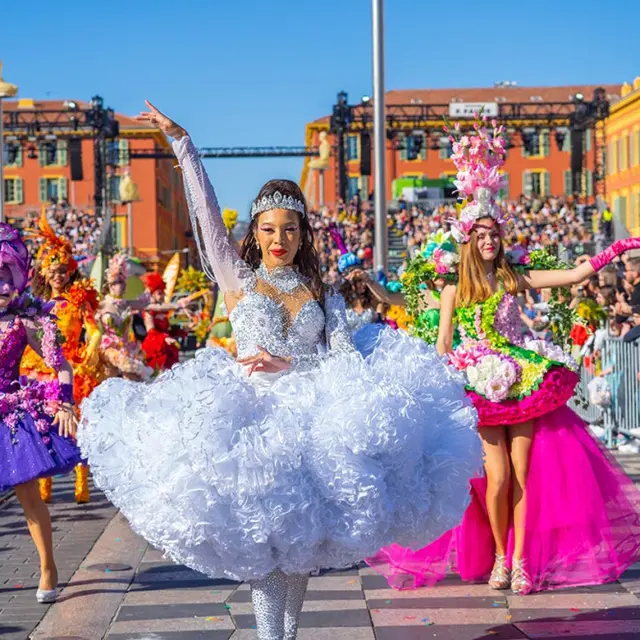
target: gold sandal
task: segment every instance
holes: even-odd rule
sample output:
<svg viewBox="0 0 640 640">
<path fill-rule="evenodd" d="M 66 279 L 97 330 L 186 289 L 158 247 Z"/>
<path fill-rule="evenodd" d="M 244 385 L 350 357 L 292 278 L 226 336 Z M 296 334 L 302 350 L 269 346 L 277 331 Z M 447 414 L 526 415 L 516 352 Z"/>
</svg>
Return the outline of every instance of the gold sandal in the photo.
<svg viewBox="0 0 640 640">
<path fill-rule="evenodd" d="M 511 576 L 509 568 L 506 565 L 506 556 L 496 554 L 495 561 L 488 584 L 492 589 L 499 590 L 505 590 L 509 588 L 511 584 Z"/>
<path fill-rule="evenodd" d="M 515 595 L 526 595 L 530 593 L 532 589 L 532 580 L 525 566 L 526 561 L 513 558 L 513 567 L 511 585 L 511 589 Z"/>
</svg>

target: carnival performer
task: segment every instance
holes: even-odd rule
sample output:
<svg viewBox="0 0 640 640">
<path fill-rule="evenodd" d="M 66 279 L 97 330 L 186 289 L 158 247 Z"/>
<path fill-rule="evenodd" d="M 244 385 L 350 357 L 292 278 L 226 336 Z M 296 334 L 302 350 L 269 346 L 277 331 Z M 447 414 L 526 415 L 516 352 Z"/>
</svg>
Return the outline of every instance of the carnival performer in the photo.
<svg viewBox="0 0 640 640">
<path fill-rule="evenodd" d="M 487 579 L 494 589 L 512 589 L 515 594 L 616 580 L 640 555 L 640 493 L 612 457 L 589 432 L 584 422 L 566 406 L 578 381 L 575 362 L 561 347 L 526 334 L 515 295 L 526 290 L 565 287 L 586 280 L 628 249 L 640 248 L 640 238 L 617 241 L 602 253 L 575 268 L 563 270 L 538 269 L 523 255 L 515 268 L 506 259 L 501 237 L 507 221 L 495 198 L 503 185 L 504 141 L 500 127 L 491 131 L 477 121 L 472 133 L 453 140 L 453 160 L 458 170 L 456 186 L 464 198 L 458 218 L 451 221 L 453 233 L 460 246 L 457 283 L 447 283 L 442 292 L 437 346 L 467 377 L 469 395 L 479 413 L 479 431 L 485 453 L 485 475 L 472 482 L 472 502 L 460 526 L 417 553 L 394 544 L 368 560 L 385 574 L 394 588 L 413 588 L 438 581 L 453 562 L 464 580 Z M 461 343 L 453 349 L 454 322 L 461 333 Z"/>
<path fill-rule="evenodd" d="M 29 531 L 38 551 L 41 575 L 36 596 L 39 603 L 50 603 L 57 599 L 57 571 L 54 558 L 51 521 L 48 509 L 39 494 L 38 478 L 67 473 L 81 462 L 80 452 L 73 440 L 76 430 L 72 384 L 72 371 L 59 346 L 55 319 L 50 313 L 55 303 L 45 303 L 24 293 L 27 284 L 30 256 L 17 230 L 7 224 L 0 223 L 0 367 L 2 371 L 0 378 L 0 494 L 13 488 L 25 514 Z M 19 376 L 20 361 L 27 344 L 43 358 L 47 366 L 58 372 L 56 379 L 51 381 L 28 380 Z"/>
<path fill-rule="evenodd" d="M 39 228 L 35 235 L 41 239 L 42 243 L 36 255 L 35 271 L 31 285 L 33 293 L 40 298 L 54 303 L 53 312 L 57 320 L 58 329 L 64 339 L 62 349 L 64 357 L 72 366 L 74 373 L 74 399 L 76 408 L 103 379 L 98 349 L 101 337 L 94 318 L 98 305 L 98 294 L 91 282 L 80 277 L 77 264 L 73 256 L 71 244 L 66 240 L 56 235 L 43 212 L 39 222 Z M 20 364 L 20 374 L 28 377 L 46 381 L 55 380 L 57 375 L 31 347 L 27 345 Z M 78 504 L 88 503 L 90 499 L 88 467 L 81 463 L 76 467 L 75 500 Z M 39 480 L 40 493 L 44 502 L 51 502 L 53 477 L 49 476 Z"/>
<path fill-rule="evenodd" d="M 383 311 L 386 305 L 394 304 L 404 306 L 404 301 L 402 294 L 389 292 L 379 283 L 374 280 L 363 268 L 362 260 L 354 253 L 348 250 L 340 233 L 335 225 L 330 225 L 329 232 L 336 246 L 342 254 L 338 260 L 338 271 L 342 279 L 339 289 L 340 293 L 345 300 L 347 324 L 352 335 L 355 346 L 362 355 L 367 356 L 373 352 L 380 338 L 380 334 L 387 326 L 384 322 Z"/>
<path fill-rule="evenodd" d="M 153 375 L 154 369 L 146 365 L 144 356 L 138 344 L 132 336 L 132 316 L 135 311 L 141 311 L 149 307 L 150 301 L 149 295 L 146 294 L 135 300 L 124 299 L 129 270 L 127 254 L 117 253 L 110 260 L 105 275 L 107 292 L 100 304 L 96 317 L 102 336 L 100 347 L 102 356 L 105 363 L 108 377 L 123 377 L 131 380 L 146 381 Z"/>
<path fill-rule="evenodd" d="M 95 480 L 136 531 L 175 560 L 211 576 L 250 581 L 260 640 L 295 639 L 309 572 L 318 568 L 349 566 L 394 539 L 416 548 L 458 523 L 468 499 L 467 483 L 481 465 L 481 451 L 475 428 L 475 411 L 466 398 L 459 374 L 447 366 L 434 349 L 402 332 L 390 332 L 371 358 L 365 359 L 354 349 L 346 322 L 344 300 L 323 285 L 304 198 L 295 182 L 274 179 L 263 186 L 252 206 L 250 224 L 239 255 L 228 239 L 215 194 L 192 142 L 183 129 L 148 103 L 149 111 L 138 116 L 171 136 L 184 179 L 194 231 L 206 271 L 221 286 L 237 340 L 238 362 L 220 348 L 201 349 L 194 359 L 177 366 L 148 385 L 109 379 L 84 402 L 80 443 L 92 466 Z"/>
<path fill-rule="evenodd" d="M 144 352 L 146 364 L 157 372 L 168 369 L 179 362 L 179 344 L 171 331 L 169 316 L 172 310 L 179 308 L 178 305 L 164 305 L 166 284 L 161 274 L 150 272 L 141 277 L 150 299 L 151 305 L 162 305 L 162 310 L 156 310 L 150 309 L 142 311 L 144 321 L 147 334 L 141 345 L 142 351 Z"/>
</svg>

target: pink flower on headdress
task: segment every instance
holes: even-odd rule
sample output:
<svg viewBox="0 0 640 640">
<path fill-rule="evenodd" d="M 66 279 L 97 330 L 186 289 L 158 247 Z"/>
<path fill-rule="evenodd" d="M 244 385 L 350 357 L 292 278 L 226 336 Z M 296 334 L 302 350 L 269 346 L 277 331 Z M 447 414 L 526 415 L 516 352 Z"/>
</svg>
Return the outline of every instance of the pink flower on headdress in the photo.
<svg viewBox="0 0 640 640">
<path fill-rule="evenodd" d="M 435 264 L 437 274 L 444 275 L 450 273 L 453 267 L 458 260 L 458 256 L 454 253 L 450 251 L 446 251 L 441 248 L 436 248 L 432 254 L 432 258 Z"/>
<path fill-rule="evenodd" d="M 470 235 L 476 221 L 476 218 L 459 218 L 461 219 L 451 218 L 447 220 L 451 226 L 451 233 L 456 241 L 463 244 L 470 241 Z"/>
</svg>

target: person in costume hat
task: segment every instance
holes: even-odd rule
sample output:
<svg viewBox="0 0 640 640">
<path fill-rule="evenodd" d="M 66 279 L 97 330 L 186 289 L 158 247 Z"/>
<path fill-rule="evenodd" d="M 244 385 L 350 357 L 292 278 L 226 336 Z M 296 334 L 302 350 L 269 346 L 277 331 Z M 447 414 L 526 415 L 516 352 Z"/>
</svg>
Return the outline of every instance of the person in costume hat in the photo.
<svg viewBox="0 0 640 640">
<path fill-rule="evenodd" d="M 640 248 L 640 237 L 616 241 L 605 251 L 575 267 L 565 267 L 541 251 L 507 256 L 501 236 L 509 220 L 496 201 L 504 183 L 505 140 L 501 126 L 488 130 L 485 122 L 477 121 L 469 133 L 452 132 L 453 160 L 459 172 L 455 184 L 462 197 L 458 217 L 451 220 L 452 233 L 458 243 L 457 278 L 442 289 L 437 346 L 466 377 L 467 392 L 479 414 L 479 432 L 485 455 L 485 474 L 471 482 L 472 501 L 460 525 L 418 552 L 396 544 L 382 550 L 368 561 L 386 575 L 394 588 L 413 588 L 437 582 L 453 563 L 464 580 L 488 579 L 494 589 L 511 589 L 515 594 L 614 581 L 640 557 L 640 493 L 617 463 L 588 430 L 587 426 L 567 405 L 579 380 L 576 363 L 561 345 L 534 338 L 524 329 L 516 296 L 526 290 L 570 287 L 593 275 L 628 250 Z M 569 334 L 573 323 L 565 305 L 559 304 L 557 311 Z M 460 343 L 454 347 L 454 329 L 458 326 Z M 554 331 L 554 339 L 561 338 L 561 332 Z"/>
<path fill-rule="evenodd" d="M 76 427 L 72 369 L 62 353 L 55 317 L 50 313 L 55 305 L 25 293 L 30 265 L 29 253 L 17 230 L 8 224 L 0 222 L 0 493 L 13 489 L 24 511 L 31 536 L 39 555 L 41 575 L 36 597 L 38 602 L 49 603 L 57 599 L 57 572 L 54 556 L 50 514 L 40 495 L 37 479 L 70 472 L 81 462 L 81 454 L 75 443 Z M 28 344 L 57 375 L 53 380 L 37 380 L 20 377 L 20 361 Z"/>
<path fill-rule="evenodd" d="M 64 356 L 74 369 L 74 397 L 76 408 L 104 378 L 99 356 L 100 333 L 94 318 L 98 305 L 98 295 L 91 281 L 80 277 L 70 242 L 54 234 L 44 211 L 39 220 L 39 229 L 31 233 L 42 241 L 36 256 L 32 288 L 34 294 L 55 304 L 54 309 L 58 328 L 64 339 L 62 348 Z M 28 345 L 21 360 L 20 371 L 22 375 L 41 380 L 55 380 L 58 374 Z M 78 504 L 88 503 L 90 499 L 88 468 L 84 463 L 76 466 L 75 499 Z M 44 502 L 50 502 L 52 493 L 52 476 L 40 479 L 40 491 Z"/>
<path fill-rule="evenodd" d="M 161 274 L 156 272 L 150 272 L 143 275 L 141 279 L 149 296 L 150 304 L 142 313 L 147 334 L 142 342 L 141 347 L 145 355 L 146 364 L 157 372 L 168 369 L 179 362 L 179 351 L 178 332 L 171 327 L 169 320 L 171 312 L 185 308 L 194 296 L 198 296 L 199 292 L 181 298 L 177 304 L 165 303 L 166 284 Z"/>
<path fill-rule="evenodd" d="M 124 253 L 116 253 L 109 261 L 105 274 L 105 282 L 106 292 L 100 304 L 96 317 L 102 336 L 100 347 L 102 356 L 107 368 L 108 377 L 124 377 L 132 380 L 145 381 L 150 379 L 154 372 L 153 368 L 146 365 L 144 355 L 132 334 L 133 312 L 144 310 L 149 304 L 150 298 L 147 293 L 135 300 L 124 299 L 129 271 L 128 256 Z"/>
<path fill-rule="evenodd" d="M 208 575 L 250 581 L 259 640 L 295 640 L 309 572 L 324 567 L 349 566 L 395 539 L 419 547 L 459 521 L 468 500 L 467 484 L 481 466 L 480 444 L 475 431 L 475 413 L 464 393 L 460 374 L 446 364 L 433 348 L 401 331 L 388 330 L 372 357 L 363 358 L 354 347 L 346 319 L 344 299 L 321 281 L 321 269 L 303 193 L 293 181 L 272 179 L 261 188 L 251 209 L 251 220 L 239 254 L 228 237 L 214 191 L 191 139 L 181 128 L 149 104 L 150 111 L 139 116 L 174 138 L 174 148 L 182 171 L 190 214 L 204 269 L 222 289 L 237 341 L 238 360 L 219 348 L 206 348 L 147 385 L 115 378 L 102 384 L 84 404 L 79 441 L 93 468 L 96 481 L 137 532 L 174 559 Z"/>
</svg>

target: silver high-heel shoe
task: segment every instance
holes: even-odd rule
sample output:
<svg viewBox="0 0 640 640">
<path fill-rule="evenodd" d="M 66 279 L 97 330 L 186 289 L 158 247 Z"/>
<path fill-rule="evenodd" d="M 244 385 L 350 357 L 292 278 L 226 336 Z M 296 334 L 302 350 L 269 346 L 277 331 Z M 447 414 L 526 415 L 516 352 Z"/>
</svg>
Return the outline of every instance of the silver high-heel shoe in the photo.
<svg viewBox="0 0 640 640">
<path fill-rule="evenodd" d="M 497 590 L 505 590 L 509 588 L 511 584 L 511 574 L 509 569 L 506 565 L 506 556 L 496 554 L 494 566 L 488 583 L 491 588 Z"/>
<path fill-rule="evenodd" d="M 516 559 L 514 558 L 512 562 L 513 568 L 512 572 L 511 589 L 515 595 L 526 595 L 530 593 L 532 589 L 532 580 L 526 568 L 526 562 L 522 559 Z"/>
<path fill-rule="evenodd" d="M 50 604 L 56 602 L 58 595 L 58 589 L 56 588 L 52 590 L 45 590 L 38 588 L 36 595 L 37 602 L 43 604 Z"/>
</svg>

